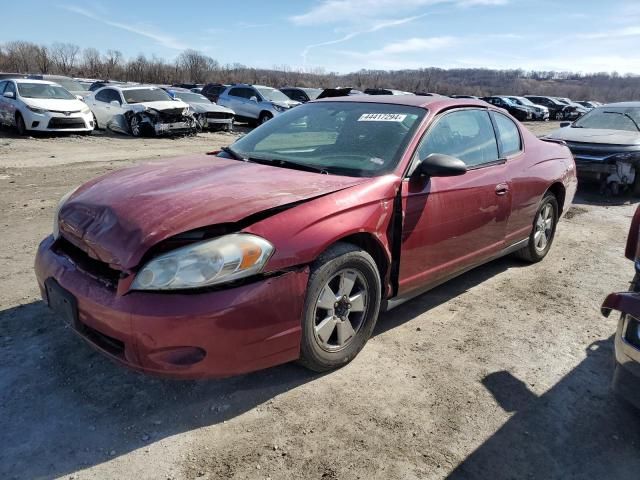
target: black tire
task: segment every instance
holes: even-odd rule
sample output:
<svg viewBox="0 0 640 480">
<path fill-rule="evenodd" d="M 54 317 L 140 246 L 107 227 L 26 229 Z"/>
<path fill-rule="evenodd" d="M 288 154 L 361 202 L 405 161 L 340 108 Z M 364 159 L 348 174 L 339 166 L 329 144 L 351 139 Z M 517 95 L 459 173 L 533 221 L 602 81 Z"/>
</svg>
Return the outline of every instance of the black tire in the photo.
<svg viewBox="0 0 640 480">
<path fill-rule="evenodd" d="M 632 195 L 635 197 L 640 197 L 640 168 L 636 167 L 634 167 L 635 171 L 635 176 L 634 181 L 632 185 Z"/>
<path fill-rule="evenodd" d="M 381 300 L 381 281 L 379 272 L 374 260 L 367 252 L 352 244 L 346 243 L 337 243 L 326 251 L 313 263 L 308 283 L 302 321 L 302 332 L 300 364 L 316 372 L 328 371 L 343 366 L 351 361 L 360 351 L 369 339 L 377 321 Z M 339 274 L 358 275 L 356 283 L 351 287 L 360 289 L 360 295 L 365 294 L 361 313 L 351 312 L 346 313 L 347 322 L 353 327 L 353 333 L 343 346 L 330 347 L 323 344 L 316 332 L 316 326 L 322 323 L 322 317 L 335 319 L 335 337 L 339 343 L 338 324 L 344 323 L 338 319 L 339 308 L 335 308 L 334 315 L 328 312 L 320 313 L 323 309 L 320 305 L 321 295 L 336 279 L 340 282 Z M 351 308 L 351 303 L 356 296 L 335 297 L 336 303 L 345 302 L 344 306 Z"/>
<path fill-rule="evenodd" d="M 534 263 L 541 261 L 547 254 L 550 249 L 554 239 L 558 220 L 558 215 L 559 211 L 557 199 L 552 193 L 547 192 L 544 196 L 534 218 L 532 229 L 527 246 L 516 252 L 516 255 L 527 262 Z M 551 205 L 552 219 L 550 230 L 544 248 L 538 248 L 536 245 L 536 240 L 535 236 L 537 231 L 537 224 L 543 210 L 547 205 Z"/>
<path fill-rule="evenodd" d="M 265 123 L 273 118 L 273 116 L 271 113 L 267 112 L 262 112 L 258 120 L 258 124 L 261 125 Z"/>
<path fill-rule="evenodd" d="M 561 111 L 558 111 L 557 113 L 556 111 L 555 118 L 558 122 L 559 121 L 564 119 L 564 115 Z"/>
<path fill-rule="evenodd" d="M 22 115 L 18 112 L 15 117 L 15 121 L 16 129 L 18 135 L 23 136 L 27 135 L 28 131 L 24 122 Z"/>
<path fill-rule="evenodd" d="M 100 128 L 96 117 L 95 114 L 92 114 L 94 123 L 94 129 L 97 130 Z"/>
<path fill-rule="evenodd" d="M 129 120 L 129 126 L 131 131 L 131 135 L 135 137 L 146 137 L 152 135 L 151 129 L 147 123 L 143 122 L 142 117 L 138 114 L 132 116 Z"/>
</svg>

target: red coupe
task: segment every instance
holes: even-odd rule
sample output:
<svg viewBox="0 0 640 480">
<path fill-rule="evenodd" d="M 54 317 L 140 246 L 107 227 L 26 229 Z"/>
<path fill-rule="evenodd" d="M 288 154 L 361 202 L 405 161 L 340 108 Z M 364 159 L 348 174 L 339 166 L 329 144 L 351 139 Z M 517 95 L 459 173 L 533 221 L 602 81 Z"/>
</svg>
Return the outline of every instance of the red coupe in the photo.
<svg viewBox="0 0 640 480">
<path fill-rule="evenodd" d="M 512 252 L 533 263 L 544 258 L 551 246 L 558 220 L 571 203 L 577 186 L 573 156 L 561 142 L 540 140 L 502 110 L 481 101 L 417 96 L 352 96 L 309 102 L 274 118 L 215 155 L 199 155 L 128 168 L 94 179 L 63 197 L 55 214 L 54 231 L 39 246 L 35 268 L 44 301 L 84 338 L 112 358 L 141 371 L 183 378 L 230 376 L 296 360 L 317 372 L 342 366 L 356 356 L 370 336 L 380 313 L 476 266 Z"/>
</svg>

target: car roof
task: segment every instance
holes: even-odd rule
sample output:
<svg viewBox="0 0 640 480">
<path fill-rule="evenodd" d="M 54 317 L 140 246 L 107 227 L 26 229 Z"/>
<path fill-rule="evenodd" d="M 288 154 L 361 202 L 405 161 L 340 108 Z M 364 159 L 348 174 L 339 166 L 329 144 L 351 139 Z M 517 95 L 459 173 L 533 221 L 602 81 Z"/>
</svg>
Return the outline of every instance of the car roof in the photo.
<svg viewBox="0 0 640 480">
<path fill-rule="evenodd" d="M 159 86 L 155 85 L 136 84 L 134 85 L 112 84 L 105 84 L 105 86 L 101 88 L 110 88 L 115 89 L 121 91 L 137 89 L 150 89 L 150 88 L 163 90 L 163 88 Z"/>
<path fill-rule="evenodd" d="M 475 106 L 487 108 L 491 105 L 481 100 L 471 99 L 455 99 L 448 97 L 433 97 L 410 95 L 352 95 L 354 96 L 331 97 L 315 100 L 312 102 L 345 102 L 358 103 L 387 104 L 411 106 L 415 107 L 430 108 L 436 110 L 440 110 L 453 107 Z"/>
<path fill-rule="evenodd" d="M 24 78 L 14 78 L 10 79 L 6 79 L 8 80 L 12 80 L 17 83 L 31 83 L 49 85 L 58 85 L 55 81 L 47 80 L 32 79 Z"/>
</svg>

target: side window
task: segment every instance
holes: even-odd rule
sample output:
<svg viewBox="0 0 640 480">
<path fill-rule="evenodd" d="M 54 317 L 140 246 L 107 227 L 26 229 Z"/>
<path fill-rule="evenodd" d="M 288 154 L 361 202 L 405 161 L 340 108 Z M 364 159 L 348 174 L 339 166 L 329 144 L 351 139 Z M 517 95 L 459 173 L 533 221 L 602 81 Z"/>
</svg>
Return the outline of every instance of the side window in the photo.
<svg viewBox="0 0 640 480">
<path fill-rule="evenodd" d="M 8 81 L 6 85 L 6 87 L 3 93 L 9 92 L 13 92 L 15 96 L 16 92 L 16 88 L 13 82 L 9 81 Z"/>
<path fill-rule="evenodd" d="M 1 96 L 4 92 L 5 87 L 8 82 L 4 81 L 1 81 L 0 84 L 0 94 Z"/>
<path fill-rule="evenodd" d="M 242 98 L 242 89 L 240 88 L 231 88 L 228 94 L 230 96 L 238 97 Z"/>
<path fill-rule="evenodd" d="M 250 97 L 256 97 L 258 101 L 261 101 L 262 97 L 261 96 L 256 90 L 249 88 L 245 88 L 245 98 L 250 99 L 252 98 Z"/>
<path fill-rule="evenodd" d="M 96 93 L 95 98 L 98 101 L 102 102 L 109 103 L 109 92 L 113 90 L 110 89 L 104 89 Z"/>
<path fill-rule="evenodd" d="M 438 153 L 449 155 L 463 160 L 468 167 L 473 167 L 492 162 L 498 160 L 498 148 L 493 126 L 487 111 L 470 109 L 457 111 L 446 114 L 438 120 L 428 131 L 418 148 L 419 159 L 425 159 L 429 154 Z"/>
<path fill-rule="evenodd" d="M 522 144 L 519 130 L 512 120 L 501 114 L 496 112 L 493 113 L 497 128 L 503 157 L 509 156 L 519 152 L 522 150 Z"/>
<path fill-rule="evenodd" d="M 114 100 L 121 104 L 122 106 L 122 99 L 120 95 L 117 91 L 110 89 L 109 92 L 109 102 Z"/>
</svg>

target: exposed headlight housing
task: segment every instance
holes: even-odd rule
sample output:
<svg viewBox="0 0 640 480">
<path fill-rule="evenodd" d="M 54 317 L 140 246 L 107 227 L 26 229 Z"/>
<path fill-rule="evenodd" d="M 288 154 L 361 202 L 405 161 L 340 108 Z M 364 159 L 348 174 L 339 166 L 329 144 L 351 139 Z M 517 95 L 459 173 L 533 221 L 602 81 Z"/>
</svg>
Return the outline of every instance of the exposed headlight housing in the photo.
<svg viewBox="0 0 640 480">
<path fill-rule="evenodd" d="M 70 197 L 79 187 L 79 185 L 69 191 L 63 196 L 61 198 L 58 203 L 54 212 L 52 234 L 54 239 L 58 239 L 60 235 L 59 224 L 59 214 L 61 209 Z"/>
<path fill-rule="evenodd" d="M 43 114 L 47 112 L 47 110 L 38 108 L 28 105 L 25 106 L 31 111 L 37 114 Z"/>
<path fill-rule="evenodd" d="M 274 109 L 279 112 L 283 112 L 287 110 L 287 108 L 276 104 L 273 104 Z"/>
<path fill-rule="evenodd" d="M 158 256 L 145 264 L 137 274 L 131 287 L 132 290 L 174 290 L 198 288 L 226 283 L 260 273 L 273 253 L 275 246 L 263 238 L 249 234 L 238 233 L 224 236 L 186 246 Z"/>
</svg>

